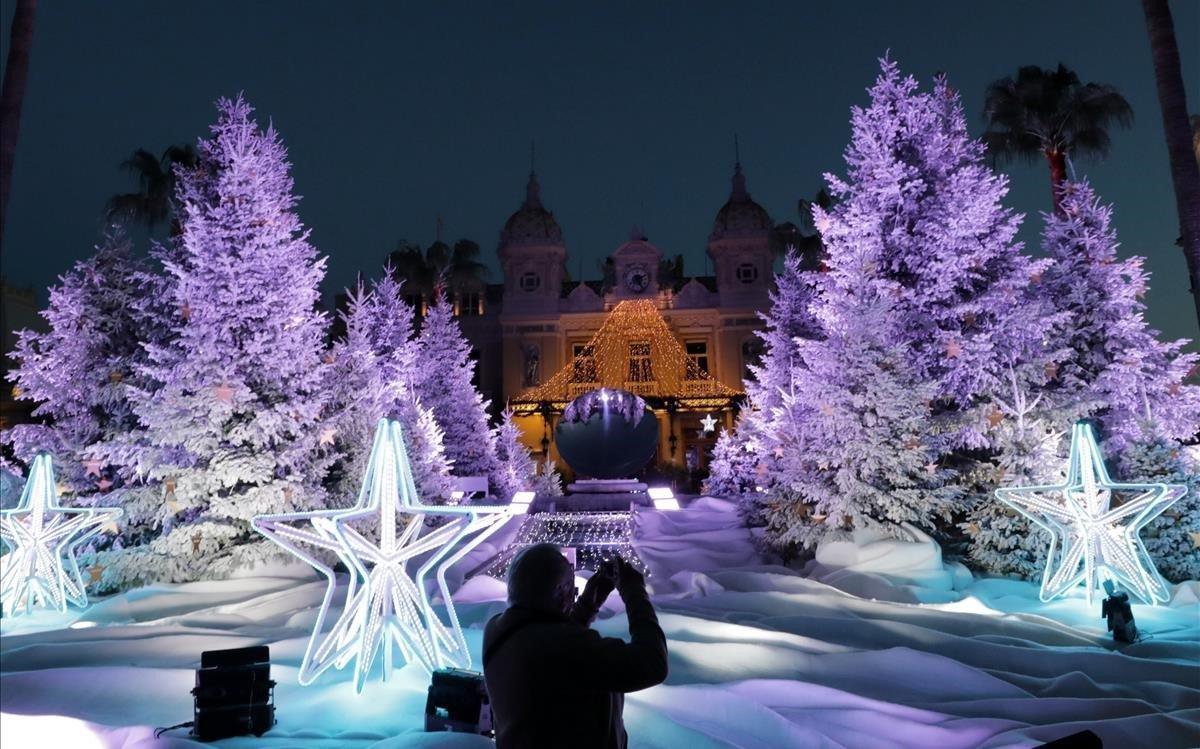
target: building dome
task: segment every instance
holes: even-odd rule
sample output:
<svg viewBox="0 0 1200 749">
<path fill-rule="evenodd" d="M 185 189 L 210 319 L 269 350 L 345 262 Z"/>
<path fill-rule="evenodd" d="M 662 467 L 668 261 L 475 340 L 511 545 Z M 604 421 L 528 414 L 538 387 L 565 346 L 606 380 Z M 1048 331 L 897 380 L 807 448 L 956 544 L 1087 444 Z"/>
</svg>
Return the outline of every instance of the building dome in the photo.
<svg viewBox="0 0 1200 749">
<path fill-rule="evenodd" d="M 746 188 L 746 183 L 740 163 L 736 163 L 733 177 L 730 197 L 717 213 L 710 241 L 728 237 L 766 235 L 774 225 L 765 209 L 753 200 Z"/>
<path fill-rule="evenodd" d="M 525 244 L 540 245 L 563 245 L 561 229 L 551 212 L 542 205 L 540 198 L 540 188 L 535 175 L 532 171 L 529 177 L 526 197 L 520 208 L 509 217 L 500 234 L 500 246 L 508 246 Z"/>
</svg>

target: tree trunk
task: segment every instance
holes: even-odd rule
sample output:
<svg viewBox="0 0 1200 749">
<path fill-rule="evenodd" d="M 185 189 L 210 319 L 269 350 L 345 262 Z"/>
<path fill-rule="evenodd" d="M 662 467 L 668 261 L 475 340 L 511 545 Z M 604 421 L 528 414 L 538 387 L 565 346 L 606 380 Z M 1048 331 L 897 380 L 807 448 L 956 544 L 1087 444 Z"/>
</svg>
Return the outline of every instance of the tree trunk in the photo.
<svg viewBox="0 0 1200 749">
<path fill-rule="evenodd" d="M 1171 15 L 1167 0 L 1142 0 L 1151 49 L 1162 116 L 1180 225 L 1180 239 L 1189 273 L 1190 289 L 1196 309 L 1197 319 L 1200 323 L 1200 171 L 1194 155 L 1179 53 Z"/>
<path fill-rule="evenodd" d="M 21 110 L 25 93 L 37 0 L 17 0 L 12 24 L 9 51 L 0 96 L 0 246 L 2 246 L 9 198 L 13 165 L 17 142 Z"/>
<path fill-rule="evenodd" d="M 1067 179 L 1066 156 L 1062 151 L 1046 150 L 1044 154 L 1050 170 L 1053 209 L 1056 214 L 1062 215 L 1061 202 L 1061 190 Z"/>
</svg>

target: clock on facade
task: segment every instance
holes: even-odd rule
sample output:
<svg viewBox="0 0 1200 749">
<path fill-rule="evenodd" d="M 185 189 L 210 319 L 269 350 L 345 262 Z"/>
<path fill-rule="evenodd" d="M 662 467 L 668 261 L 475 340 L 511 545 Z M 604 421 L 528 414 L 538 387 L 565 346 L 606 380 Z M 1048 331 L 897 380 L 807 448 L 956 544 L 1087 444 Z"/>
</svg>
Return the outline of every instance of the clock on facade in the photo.
<svg viewBox="0 0 1200 749">
<path fill-rule="evenodd" d="M 624 274 L 624 281 L 627 289 L 634 293 L 640 293 L 646 290 L 650 281 L 650 276 L 645 266 L 638 264 L 633 264 L 628 267 Z"/>
</svg>

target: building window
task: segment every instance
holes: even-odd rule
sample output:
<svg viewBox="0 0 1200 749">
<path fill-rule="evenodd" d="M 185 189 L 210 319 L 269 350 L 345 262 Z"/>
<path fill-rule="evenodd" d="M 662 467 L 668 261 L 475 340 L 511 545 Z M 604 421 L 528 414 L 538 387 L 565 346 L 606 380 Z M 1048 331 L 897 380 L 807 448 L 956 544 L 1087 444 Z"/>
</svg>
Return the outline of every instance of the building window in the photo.
<svg viewBox="0 0 1200 749">
<path fill-rule="evenodd" d="M 414 310 L 414 314 L 419 318 L 423 318 L 426 313 L 424 296 L 421 294 L 408 294 L 404 296 L 404 301 Z"/>
<path fill-rule="evenodd" d="M 754 379 L 750 367 L 756 366 L 760 363 L 763 351 L 762 341 L 755 336 L 744 341 L 742 345 L 743 381 Z"/>
<path fill-rule="evenodd" d="M 736 273 L 737 279 L 741 282 L 747 284 L 751 283 L 757 280 L 758 276 L 758 269 L 753 263 L 745 262 L 737 266 Z"/>
<path fill-rule="evenodd" d="M 629 342 L 629 372 L 628 381 L 633 382 L 652 382 L 654 379 L 651 360 L 651 344 L 647 342 L 636 342 Z"/>
<path fill-rule="evenodd" d="M 536 290 L 540 287 L 541 279 L 539 274 L 534 271 L 526 271 L 520 278 L 519 283 L 522 290 L 527 292 L 531 292 Z"/>
<path fill-rule="evenodd" d="M 581 383 L 593 383 L 599 381 L 594 354 L 594 347 L 590 345 L 576 342 L 572 347 L 572 382 Z"/>
<path fill-rule="evenodd" d="M 482 293 L 479 291 L 466 291 L 458 293 L 456 309 L 458 315 L 463 316 L 478 316 L 483 314 L 483 304 Z"/>
<path fill-rule="evenodd" d="M 685 344 L 686 353 L 691 366 L 689 367 L 687 375 L 689 379 L 699 379 L 708 374 L 709 370 L 708 363 L 707 341 L 692 341 Z"/>
</svg>

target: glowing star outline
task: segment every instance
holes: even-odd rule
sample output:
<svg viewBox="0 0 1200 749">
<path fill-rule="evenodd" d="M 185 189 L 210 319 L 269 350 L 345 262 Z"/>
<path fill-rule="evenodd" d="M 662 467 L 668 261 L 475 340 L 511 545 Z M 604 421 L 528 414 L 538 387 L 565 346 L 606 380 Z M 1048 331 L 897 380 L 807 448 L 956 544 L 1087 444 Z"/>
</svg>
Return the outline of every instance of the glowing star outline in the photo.
<svg viewBox="0 0 1200 749">
<path fill-rule="evenodd" d="M 53 608 L 63 614 L 69 605 L 83 606 L 87 604 L 86 588 L 75 557 L 78 547 L 124 513 L 120 508 L 64 508 L 59 503 L 51 457 L 44 453 L 35 456 L 17 508 L 0 511 L 0 541 L 10 550 L 0 558 L 0 606 L 6 615 L 12 616 L 31 612 L 35 606 Z"/>
<path fill-rule="evenodd" d="M 717 421 L 710 412 L 701 421 L 703 432 L 707 434 L 716 430 Z"/>
<path fill-rule="evenodd" d="M 1084 583 L 1089 604 L 1101 579 L 1111 579 L 1132 595 L 1151 605 L 1170 600 L 1167 587 L 1139 537 L 1139 531 L 1187 493 L 1187 486 L 1158 483 L 1114 483 L 1109 476 L 1090 425 L 1084 421 L 1074 425 L 1066 479 L 1062 484 L 996 489 L 996 497 L 1051 535 L 1040 594 L 1041 600 L 1046 603 Z M 1136 496 L 1116 507 L 1112 507 L 1112 491 L 1135 492 Z"/>
<path fill-rule="evenodd" d="M 324 510 L 257 517 L 251 522 L 254 528 L 325 575 L 327 586 L 299 672 L 300 683 L 307 686 L 331 666 L 340 669 L 355 659 L 355 687 L 360 693 L 380 649 L 384 655 L 383 678 L 390 672 L 393 649 L 398 647 L 406 661 L 418 663 L 429 671 L 446 666 L 469 668 L 471 660 L 445 577 L 449 568 L 498 529 L 514 514 L 508 506 L 426 506 L 419 501 L 399 423 L 380 420 L 357 502 L 347 510 Z M 332 568 L 304 546 L 335 553 L 351 573 L 345 601 L 329 632 L 324 631 L 336 591 L 336 577 Z M 435 614 L 423 581 L 433 570 L 446 610 L 447 623 Z M 373 541 L 350 524 L 362 521 L 378 521 L 378 541 Z M 427 516 L 454 516 L 450 521 L 422 534 Z M 425 553 L 430 555 L 410 577 L 407 564 Z M 397 515 L 408 516 L 401 529 L 397 528 Z M 307 521 L 310 528 L 294 525 Z"/>
</svg>

